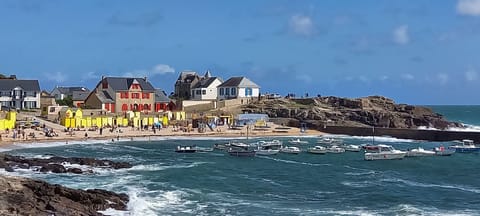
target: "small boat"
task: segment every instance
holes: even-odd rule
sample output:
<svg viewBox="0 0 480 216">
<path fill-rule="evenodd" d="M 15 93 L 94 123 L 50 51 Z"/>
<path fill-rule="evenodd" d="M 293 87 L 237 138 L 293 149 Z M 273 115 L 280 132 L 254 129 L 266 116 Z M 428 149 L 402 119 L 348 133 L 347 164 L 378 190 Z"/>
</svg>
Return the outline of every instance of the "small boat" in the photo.
<svg viewBox="0 0 480 216">
<path fill-rule="evenodd" d="M 449 148 L 445 148 L 442 146 L 438 147 L 437 147 L 433 150 L 435 151 L 435 155 L 440 156 L 450 156 L 455 153 L 456 150 L 454 149 Z"/>
<path fill-rule="evenodd" d="M 256 152 L 254 150 L 239 148 L 238 148 L 233 147 L 228 150 L 229 155 L 239 157 L 251 157 L 255 156 Z"/>
<path fill-rule="evenodd" d="M 288 141 L 289 143 L 294 144 L 307 144 L 310 142 L 302 140 L 301 141 L 298 137 L 297 139 L 292 139 Z"/>
<path fill-rule="evenodd" d="M 281 142 L 277 140 L 272 140 L 274 141 L 260 141 L 257 143 L 257 147 L 256 154 L 261 155 L 273 155 L 277 154 L 280 150 L 282 146 L 282 142 Z"/>
<path fill-rule="evenodd" d="M 214 149 L 213 148 L 203 147 L 196 147 L 196 151 L 199 152 L 212 152 Z"/>
<path fill-rule="evenodd" d="M 177 146 L 177 149 L 176 147 L 175 152 L 180 153 L 192 153 L 196 152 L 196 147 L 194 146 Z"/>
<path fill-rule="evenodd" d="M 282 148 L 281 147 L 280 152 L 285 153 L 294 154 L 298 154 L 302 151 L 297 147 L 293 146 L 287 146 Z"/>
<path fill-rule="evenodd" d="M 327 149 L 325 147 L 321 146 L 313 146 L 315 147 L 308 148 L 307 151 L 308 153 L 317 154 L 323 154 L 327 153 Z"/>
<path fill-rule="evenodd" d="M 328 153 L 341 153 L 345 152 L 345 149 L 335 145 L 334 145 L 332 146 L 331 146 L 327 148 L 326 149 Z"/>
<path fill-rule="evenodd" d="M 365 160 L 387 160 L 398 159 L 402 159 L 406 156 L 406 152 L 394 149 L 392 146 L 388 145 L 378 145 L 375 149 L 377 150 L 372 150 L 375 148 L 370 148 L 369 152 L 365 152 Z"/>
<path fill-rule="evenodd" d="M 279 153 L 280 150 L 278 149 L 262 149 L 260 148 L 256 150 L 256 154 L 259 155 L 274 155 L 278 153 Z"/>
<path fill-rule="evenodd" d="M 230 144 L 228 143 L 216 143 L 218 144 L 214 144 L 213 149 L 220 150 L 225 151 L 223 150 L 228 150 L 230 148 Z"/>
<path fill-rule="evenodd" d="M 317 140 L 317 143 L 320 144 L 341 144 L 342 142 L 342 140 L 340 140 L 328 137 L 322 137 L 321 139 Z"/>
<path fill-rule="evenodd" d="M 362 147 L 365 151 L 366 152 L 377 152 L 379 150 L 379 146 L 368 144 L 364 145 L 362 145 Z"/>
<path fill-rule="evenodd" d="M 475 145 L 473 140 L 464 139 L 466 140 L 462 140 L 462 144 L 450 146 L 450 148 L 455 149 L 456 152 L 463 153 L 479 152 L 480 150 L 480 146 L 477 146 Z"/>
<path fill-rule="evenodd" d="M 407 152 L 406 156 L 408 157 L 412 157 L 427 156 L 433 156 L 437 153 L 435 151 L 427 150 L 426 150 L 421 147 L 417 147 L 419 148 L 412 149 Z"/>
<path fill-rule="evenodd" d="M 360 146 L 351 144 L 350 145 L 346 145 L 342 147 L 343 149 L 344 147 L 345 151 L 354 152 L 359 152 L 361 150 Z"/>
</svg>

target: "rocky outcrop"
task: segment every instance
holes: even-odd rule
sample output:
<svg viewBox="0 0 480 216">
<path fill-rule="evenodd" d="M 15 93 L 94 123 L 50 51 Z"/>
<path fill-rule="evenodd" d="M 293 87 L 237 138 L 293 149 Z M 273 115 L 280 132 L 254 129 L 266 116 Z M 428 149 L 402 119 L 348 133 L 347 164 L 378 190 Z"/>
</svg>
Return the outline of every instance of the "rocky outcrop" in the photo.
<svg viewBox="0 0 480 216">
<path fill-rule="evenodd" d="M 126 210 L 129 199 L 126 194 L 119 194 L 105 190 L 95 189 L 87 191 L 68 188 L 55 184 L 50 184 L 44 181 L 39 180 L 35 180 L 19 177 L 14 177 L 0 176 L 0 215 L 35 215 L 39 216 L 48 215 L 73 215 L 71 216 L 104 215 L 98 212 L 110 208 L 118 210 Z"/>
<path fill-rule="evenodd" d="M 334 97 L 323 97 L 303 99 L 280 99 L 255 101 L 243 107 L 243 112 L 268 114 L 271 118 L 290 119 L 295 119 L 296 121 L 289 121 L 290 125 L 305 122 L 311 126 L 335 125 L 340 126 L 378 127 L 391 128 L 417 128 L 421 126 L 443 129 L 450 127 L 462 127 L 461 123 L 450 122 L 444 119 L 442 115 L 433 112 L 430 108 L 403 104 L 397 104 L 392 100 L 388 98 L 380 96 L 372 96 L 368 97 L 355 99 Z"/>
<path fill-rule="evenodd" d="M 131 164 L 124 162 L 116 162 L 108 160 L 101 160 L 93 158 L 83 158 L 75 157 L 67 158 L 63 157 L 53 156 L 49 158 L 27 158 L 20 156 L 16 156 L 5 154 L 0 154 L 0 168 L 5 168 L 6 171 L 13 172 L 15 168 L 29 169 L 33 169 L 40 172 L 67 173 L 81 174 L 86 172 L 89 173 L 93 172 L 91 169 L 83 170 L 77 167 L 65 167 L 64 164 L 77 165 L 84 165 L 90 167 L 96 167 L 118 169 L 126 168 L 130 168 L 133 166 Z"/>
</svg>

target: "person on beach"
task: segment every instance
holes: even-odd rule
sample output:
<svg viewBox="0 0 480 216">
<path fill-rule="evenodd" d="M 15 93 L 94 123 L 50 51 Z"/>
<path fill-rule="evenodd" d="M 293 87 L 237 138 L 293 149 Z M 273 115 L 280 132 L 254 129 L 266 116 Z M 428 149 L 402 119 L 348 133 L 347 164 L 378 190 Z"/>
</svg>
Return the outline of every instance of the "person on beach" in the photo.
<svg viewBox="0 0 480 216">
<path fill-rule="evenodd" d="M 86 131 L 84 136 L 86 140 L 87 138 L 88 140 L 88 135 Z"/>
<path fill-rule="evenodd" d="M 100 127 L 99 132 L 100 135 L 102 135 L 103 131 L 103 127 Z"/>
</svg>

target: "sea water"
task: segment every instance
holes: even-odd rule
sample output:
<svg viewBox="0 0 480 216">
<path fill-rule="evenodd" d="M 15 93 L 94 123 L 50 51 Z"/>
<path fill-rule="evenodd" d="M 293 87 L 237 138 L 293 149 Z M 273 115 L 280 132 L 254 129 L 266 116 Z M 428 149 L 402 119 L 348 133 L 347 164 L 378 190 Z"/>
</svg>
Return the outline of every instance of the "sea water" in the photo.
<svg viewBox="0 0 480 216">
<path fill-rule="evenodd" d="M 341 154 L 314 155 L 303 152 L 297 155 L 285 154 L 247 158 L 232 157 L 221 151 L 185 154 L 173 152 L 177 145 L 193 145 L 209 147 L 216 143 L 231 141 L 224 138 L 184 138 L 178 137 L 149 140 L 109 142 L 88 142 L 64 145 L 60 143 L 45 145 L 38 147 L 20 145 L 9 147 L 7 153 L 32 157 L 47 157 L 51 155 L 100 158 L 133 163 L 133 168 L 119 170 L 84 167 L 82 169 L 93 169 L 95 173 L 86 175 L 41 173 L 28 170 L 19 170 L 14 174 L 40 179 L 70 187 L 84 189 L 98 188 L 127 193 L 130 198 L 127 212 L 108 210 L 103 213 L 114 215 L 480 215 L 480 154 L 455 154 L 449 157 L 436 156 L 387 161 L 365 161 L 363 153 L 348 152 Z M 375 142 L 392 145 L 396 148 L 404 150 L 420 146 L 426 149 L 453 144 L 452 142 L 429 142 L 380 137 L 375 137 Z M 362 144 L 371 142 L 373 137 L 355 137 L 338 135 L 334 137 L 348 144 Z M 275 138 L 265 137 L 241 141 L 250 142 L 261 140 L 281 139 L 286 145 L 291 137 Z M 316 144 L 318 137 L 301 137 L 311 143 L 307 145 L 300 145 L 303 150 Z"/>
</svg>

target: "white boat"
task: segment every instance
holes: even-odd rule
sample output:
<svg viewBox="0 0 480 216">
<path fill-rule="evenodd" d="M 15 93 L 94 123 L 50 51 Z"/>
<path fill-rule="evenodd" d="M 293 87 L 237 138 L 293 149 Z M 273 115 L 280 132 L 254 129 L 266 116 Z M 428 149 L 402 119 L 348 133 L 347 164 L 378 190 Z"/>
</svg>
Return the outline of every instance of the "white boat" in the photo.
<svg viewBox="0 0 480 216">
<path fill-rule="evenodd" d="M 315 147 L 308 148 L 307 151 L 308 153 L 317 154 L 323 154 L 327 153 L 327 149 L 325 147 L 321 146 L 313 146 Z"/>
<path fill-rule="evenodd" d="M 257 149 L 256 152 L 257 155 L 274 155 L 278 153 L 279 153 L 280 150 L 278 149 Z"/>
<path fill-rule="evenodd" d="M 298 137 L 297 139 L 292 139 L 288 141 L 289 143 L 294 144 L 307 144 L 310 142 L 302 140 L 301 141 Z"/>
<path fill-rule="evenodd" d="M 260 141 L 257 143 L 257 147 L 256 154 L 259 155 L 273 155 L 277 154 L 280 150 L 282 146 L 282 142 L 277 140 L 272 140 L 274 141 Z"/>
<path fill-rule="evenodd" d="M 334 145 L 332 146 L 331 146 L 327 148 L 326 149 L 328 153 L 341 153 L 345 152 L 345 149 L 335 145 Z"/>
<path fill-rule="evenodd" d="M 292 146 L 287 146 L 282 148 L 281 147 L 280 152 L 285 153 L 295 154 L 299 154 L 301 151 L 298 147 Z"/>
<path fill-rule="evenodd" d="M 479 152 L 480 150 L 480 146 L 477 146 L 475 145 L 473 140 L 470 140 L 466 139 L 461 141 L 463 142 L 460 144 L 455 145 L 448 147 L 456 150 L 456 152 L 462 153 L 466 153 Z"/>
<path fill-rule="evenodd" d="M 259 146 L 277 146 L 281 147 L 282 143 L 281 141 L 277 140 L 266 141 L 262 140 L 263 141 L 259 141 L 255 143 L 254 144 L 254 145 Z"/>
<path fill-rule="evenodd" d="M 433 156 L 437 153 L 435 151 L 427 150 L 426 150 L 421 147 L 417 147 L 419 148 L 412 149 L 407 152 L 406 156 L 408 157 L 412 157 L 427 156 Z"/>
<path fill-rule="evenodd" d="M 355 145 L 349 144 L 351 145 L 346 145 L 342 147 L 346 150 L 345 151 L 355 152 L 359 152 L 361 149 L 361 147 L 357 145 Z"/>
<path fill-rule="evenodd" d="M 387 160 L 398 159 L 402 159 L 406 156 L 406 152 L 394 149 L 392 146 L 386 145 L 376 145 L 377 148 L 370 151 L 365 153 L 365 160 Z"/>
<path fill-rule="evenodd" d="M 320 144 L 340 144 L 344 141 L 328 137 L 322 137 L 321 139 L 317 140 L 317 143 Z"/>
<path fill-rule="evenodd" d="M 440 156 L 449 156 L 453 155 L 456 151 L 455 149 L 450 148 L 446 148 L 442 146 L 438 147 L 437 147 L 433 150 L 435 150 L 435 155 Z"/>
</svg>

